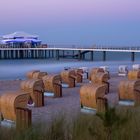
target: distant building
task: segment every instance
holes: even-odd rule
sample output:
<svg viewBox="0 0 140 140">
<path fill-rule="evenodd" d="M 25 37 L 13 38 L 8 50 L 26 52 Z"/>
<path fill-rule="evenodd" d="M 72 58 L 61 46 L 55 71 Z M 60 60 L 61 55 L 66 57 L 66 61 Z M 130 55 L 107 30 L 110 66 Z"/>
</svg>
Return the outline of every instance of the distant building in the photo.
<svg viewBox="0 0 140 140">
<path fill-rule="evenodd" d="M 28 48 L 33 47 L 37 47 L 41 45 L 41 40 L 39 40 L 37 35 L 33 35 L 23 32 L 14 32 L 14 33 L 2 36 L 1 39 L 0 44 L 2 44 L 6 47 L 22 48 L 25 48 L 23 47 L 27 48 L 30 47 Z"/>
</svg>

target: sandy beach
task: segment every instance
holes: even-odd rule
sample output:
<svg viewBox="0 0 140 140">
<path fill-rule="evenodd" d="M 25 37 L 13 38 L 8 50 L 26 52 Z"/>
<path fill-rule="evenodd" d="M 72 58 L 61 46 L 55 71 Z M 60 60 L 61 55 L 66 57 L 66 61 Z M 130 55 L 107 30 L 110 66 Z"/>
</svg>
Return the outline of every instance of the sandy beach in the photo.
<svg viewBox="0 0 140 140">
<path fill-rule="evenodd" d="M 35 107 L 30 107 L 31 110 L 32 108 L 32 117 L 33 123 L 41 121 L 43 122 L 50 121 L 50 120 L 58 115 L 64 115 L 69 118 L 72 118 L 76 116 L 80 113 L 80 103 L 79 90 L 82 85 L 89 82 L 87 79 L 84 79 L 83 83 L 79 84 L 78 85 L 77 83 L 75 88 L 62 88 L 63 96 L 62 98 L 45 97 L 45 106 L 43 107 L 33 108 Z M 111 77 L 109 81 L 110 85 L 110 91 L 107 97 L 110 103 L 110 105 L 114 105 L 117 103 L 118 99 L 118 86 L 120 81 L 126 79 L 126 77 L 121 77 L 116 74 L 111 74 Z M 20 84 L 22 80 L 9 80 L 11 81 L 6 80 L 4 81 L 0 81 L 0 95 L 4 93 L 6 93 L 6 91 L 10 91 L 19 90 L 20 88 Z"/>
</svg>

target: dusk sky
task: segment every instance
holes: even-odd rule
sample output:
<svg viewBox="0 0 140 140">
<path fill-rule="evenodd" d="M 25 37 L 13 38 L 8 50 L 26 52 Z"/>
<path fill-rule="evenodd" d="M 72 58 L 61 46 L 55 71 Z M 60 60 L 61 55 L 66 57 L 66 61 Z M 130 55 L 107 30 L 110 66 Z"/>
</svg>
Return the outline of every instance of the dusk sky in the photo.
<svg viewBox="0 0 140 140">
<path fill-rule="evenodd" d="M 44 43 L 53 44 L 70 44 L 91 45 L 95 44 L 102 45 L 140 45 L 140 0 L 0 0 L 0 35 L 8 34 L 17 31 L 24 31 L 28 33 L 35 34 L 39 35 L 39 37 Z"/>
</svg>

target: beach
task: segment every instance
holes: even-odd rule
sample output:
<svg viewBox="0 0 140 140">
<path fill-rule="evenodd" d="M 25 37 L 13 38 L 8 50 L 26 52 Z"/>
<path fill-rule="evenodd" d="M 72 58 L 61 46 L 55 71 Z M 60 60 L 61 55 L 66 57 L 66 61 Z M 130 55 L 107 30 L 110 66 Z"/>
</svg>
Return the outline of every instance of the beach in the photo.
<svg viewBox="0 0 140 140">
<path fill-rule="evenodd" d="M 60 115 L 65 115 L 66 117 L 66 119 L 72 119 L 72 118 L 77 116 L 80 112 L 81 114 L 80 104 L 80 100 L 79 91 L 81 86 L 90 82 L 86 79 L 84 79 L 83 83 L 77 84 L 76 83 L 76 87 L 72 88 L 63 88 L 62 91 L 62 98 L 45 97 L 45 106 L 43 107 L 29 107 L 32 111 L 32 118 L 33 124 L 40 122 L 47 122 L 51 121 L 54 117 L 57 117 L 57 115 L 62 116 Z M 123 80 L 127 79 L 127 77 L 118 76 L 117 73 L 113 74 L 110 73 L 110 81 L 109 79 L 110 87 L 110 91 L 107 95 L 107 97 L 111 106 L 116 105 L 118 101 L 118 86 L 120 81 Z M 0 81 L 0 88 L 1 86 L 0 95 L 7 92 L 5 91 L 10 91 L 19 90 L 20 88 L 20 84 L 22 80 L 3 80 L 5 81 Z"/>
</svg>

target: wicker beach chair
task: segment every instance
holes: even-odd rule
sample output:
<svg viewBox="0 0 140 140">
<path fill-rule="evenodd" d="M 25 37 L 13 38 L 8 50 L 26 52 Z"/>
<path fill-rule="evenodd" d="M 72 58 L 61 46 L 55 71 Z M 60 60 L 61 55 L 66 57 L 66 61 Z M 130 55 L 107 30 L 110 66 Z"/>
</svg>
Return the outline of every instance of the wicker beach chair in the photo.
<svg viewBox="0 0 140 140">
<path fill-rule="evenodd" d="M 119 99 L 122 103 L 123 101 L 126 102 L 124 101 L 129 102 L 131 101 L 135 106 L 137 104 L 138 105 L 140 101 L 140 80 L 124 80 L 126 81 L 121 81 L 119 85 Z"/>
<path fill-rule="evenodd" d="M 61 78 L 62 82 L 68 84 L 68 85 L 70 88 L 75 87 L 75 85 L 76 75 L 75 70 L 65 70 L 63 71 L 62 71 L 60 75 L 61 75 Z"/>
<path fill-rule="evenodd" d="M 132 70 L 128 72 L 128 79 L 131 80 L 136 80 L 140 79 L 140 70 Z"/>
<path fill-rule="evenodd" d="M 83 85 L 80 89 L 80 96 L 81 108 L 86 107 L 93 109 L 97 109 L 97 99 L 100 98 L 104 98 L 106 90 L 106 86 L 104 85 L 100 85 L 96 84 L 92 85 L 94 84 L 85 84 L 87 85 Z"/>
<path fill-rule="evenodd" d="M 81 69 L 75 69 L 76 77 L 76 82 L 78 83 L 82 83 L 83 81 L 83 70 Z"/>
<path fill-rule="evenodd" d="M 16 127 L 18 130 L 25 129 L 31 126 L 31 109 L 30 111 L 27 107 L 28 100 L 29 98 L 29 94 L 28 92 L 18 91 L 14 91 L 12 92 L 8 92 L 1 95 L 0 100 L 0 107 L 1 105 L 0 111 L 2 116 L 2 120 L 3 118 L 6 123 L 5 119 L 6 120 L 9 120 L 15 122 L 16 126 Z"/>
<path fill-rule="evenodd" d="M 1 108 L 0 109 L 2 113 L 3 118 L 9 120 L 15 121 L 16 119 L 16 110 L 15 112 L 16 107 L 26 108 L 27 106 L 28 101 L 29 97 L 29 96 L 28 92 L 18 91 L 14 91 L 12 92 L 8 92 L 1 95 L 0 100 L 0 104 Z"/>
<path fill-rule="evenodd" d="M 100 72 L 104 73 L 104 69 L 102 68 L 92 68 L 90 71 L 89 76 L 89 80 L 91 80 L 92 73 L 94 75 L 98 73 L 99 72 Z"/>
<path fill-rule="evenodd" d="M 30 98 L 32 101 L 30 101 L 29 102 L 30 105 L 30 102 L 33 102 L 35 107 L 39 107 L 44 106 L 44 93 L 43 95 L 44 91 L 44 85 L 42 80 L 36 79 L 31 79 L 23 81 L 22 80 L 20 87 L 22 88 L 20 89 L 26 92 L 29 92 Z"/>
<path fill-rule="evenodd" d="M 28 79 L 41 79 L 48 74 L 46 73 L 48 72 L 41 72 L 38 70 L 35 70 L 28 72 L 26 75 Z"/>
<path fill-rule="evenodd" d="M 99 73 L 93 74 L 91 76 L 91 83 L 96 84 L 103 85 L 103 83 L 106 87 L 106 93 L 109 93 L 109 81 L 108 83 L 109 78 L 109 74 L 107 73 L 97 72 Z"/>
<path fill-rule="evenodd" d="M 32 78 L 35 79 L 41 79 L 41 81 L 43 77 L 47 75 L 47 72 L 36 72 L 34 73 Z"/>
<path fill-rule="evenodd" d="M 62 89 L 61 80 L 61 76 L 59 75 L 53 74 L 49 74 L 51 75 L 47 75 L 43 77 L 44 89 L 46 91 L 48 91 L 54 93 L 54 97 L 62 97 Z"/>
<path fill-rule="evenodd" d="M 40 70 L 31 70 L 33 71 L 29 71 L 26 75 L 26 76 L 28 79 L 32 79 L 33 78 L 33 74 L 37 72 L 40 72 Z"/>
</svg>

